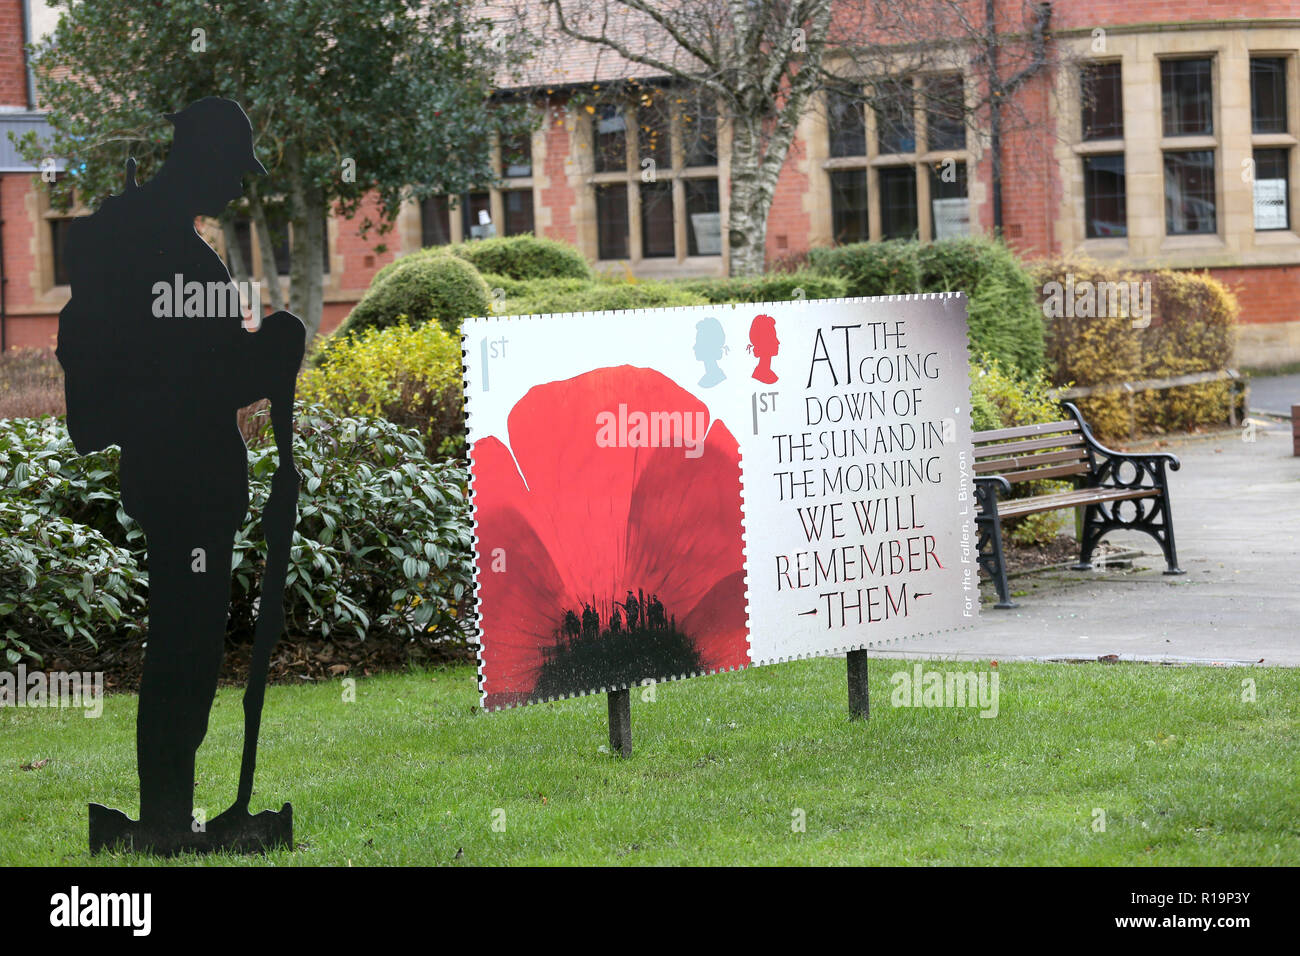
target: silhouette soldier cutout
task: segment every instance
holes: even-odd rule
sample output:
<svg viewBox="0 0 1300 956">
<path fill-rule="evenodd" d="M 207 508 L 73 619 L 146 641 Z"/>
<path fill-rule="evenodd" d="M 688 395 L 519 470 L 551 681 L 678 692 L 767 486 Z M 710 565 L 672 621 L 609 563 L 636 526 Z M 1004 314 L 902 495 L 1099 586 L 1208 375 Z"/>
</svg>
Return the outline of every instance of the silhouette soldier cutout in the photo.
<svg viewBox="0 0 1300 956">
<path fill-rule="evenodd" d="M 293 399 L 305 343 L 304 324 L 288 311 L 268 316 L 256 332 L 245 331 L 238 292 L 225 265 L 193 228 L 196 216 L 216 216 L 241 194 L 244 173 L 267 173 L 254 156 L 251 125 L 238 103 L 210 96 L 166 117 L 176 129 L 168 161 L 148 183 L 136 185 L 134 159 L 128 160 L 126 189 L 71 225 L 67 251 L 72 296 L 60 316 L 57 355 L 65 371 L 68 431 L 81 454 L 119 444 L 122 506 L 144 529 L 148 547 L 149 623 L 137 722 L 140 820 L 92 803 L 90 810 L 91 851 L 110 847 L 171 853 L 186 849 L 248 851 L 292 844 L 292 807 L 251 816 L 248 810 L 269 654 L 283 627 L 283 589 L 300 482 L 292 458 Z M 233 538 L 248 508 L 248 455 L 235 417 L 238 408 L 268 398 L 279 461 L 261 523 L 269 549 L 244 710 L 245 738 L 238 797 L 231 809 L 202 825 L 192 819 L 196 751 L 204 737 L 222 661 L 229 609 Z"/>
</svg>

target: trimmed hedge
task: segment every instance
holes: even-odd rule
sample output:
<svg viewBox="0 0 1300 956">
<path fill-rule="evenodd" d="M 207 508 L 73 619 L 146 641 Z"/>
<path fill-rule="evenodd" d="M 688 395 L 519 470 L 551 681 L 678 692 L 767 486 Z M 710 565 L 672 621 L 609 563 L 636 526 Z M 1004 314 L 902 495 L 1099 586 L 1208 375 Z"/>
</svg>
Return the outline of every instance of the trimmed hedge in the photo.
<svg viewBox="0 0 1300 956">
<path fill-rule="evenodd" d="M 710 304 L 749 302 L 757 303 L 836 298 L 846 297 L 849 293 L 847 280 L 838 276 L 804 270 L 796 272 L 774 273 L 751 277 L 694 279 L 676 281 L 678 286 L 702 297 Z"/>
<path fill-rule="evenodd" d="M 933 292 L 962 291 L 968 295 L 970 344 L 976 357 L 989 357 L 1028 376 L 1037 372 L 1043 365 L 1043 325 L 1033 276 L 1004 244 L 981 237 L 965 237 L 929 243 L 899 240 L 862 243 L 810 250 L 809 259 L 814 271 L 840 277 L 846 282 L 848 296 L 873 296 Z"/>
<path fill-rule="evenodd" d="M 472 265 L 462 259 L 439 252 L 422 251 L 402 258 L 380 270 L 366 293 L 354 308 L 337 332 L 346 335 L 363 329 L 388 327 L 405 318 L 415 327 L 434 320 L 448 331 L 455 332 L 464 318 L 489 314 L 489 290 L 482 277 Z"/>
<path fill-rule="evenodd" d="M 1130 272 L 1080 259 L 1044 261 L 1035 266 L 1047 328 L 1048 369 L 1054 384 L 1087 386 L 1172 377 L 1189 373 L 1227 369 L 1232 359 L 1239 308 L 1234 296 L 1222 283 L 1205 274 L 1164 270 L 1151 273 Z M 1232 395 L 1230 383 L 1225 380 L 1133 394 L 1110 392 L 1079 399 L 1077 403 L 1098 436 L 1115 442 L 1136 434 L 1187 430 L 1228 421 Z M 1118 309 L 1111 309 L 1110 288 L 1097 283 L 1138 284 L 1139 298 L 1125 310 L 1125 296 L 1114 296 Z M 1150 315 L 1142 315 L 1142 283 L 1149 283 Z M 1072 308 L 1066 309 L 1065 297 L 1073 293 Z"/>
<path fill-rule="evenodd" d="M 445 248 L 448 253 L 472 263 L 480 272 L 497 274 L 519 280 L 554 278 L 592 279 L 592 272 L 585 259 L 575 247 L 556 240 L 536 237 L 530 234 L 506 237 L 498 237 L 462 242 Z"/>
<path fill-rule="evenodd" d="M 891 240 L 880 242 L 863 242 L 827 248 L 814 248 L 809 251 L 809 264 L 814 271 L 843 278 L 847 285 L 847 294 L 851 296 L 874 296 L 916 293 L 922 291 L 920 270 L 916 252 L 918 243 L 907 240 Z"/>
<path fill-rule="evenodd" d="M 704 297 L 668 282 L 596 283 L 577 289 L 548 288 L 544 286 L 517 299 L 505 299 L 503 314 L 536 314 L 624 310 L 654 307 L 665 307 L 709 304 Z"/>
</svg>

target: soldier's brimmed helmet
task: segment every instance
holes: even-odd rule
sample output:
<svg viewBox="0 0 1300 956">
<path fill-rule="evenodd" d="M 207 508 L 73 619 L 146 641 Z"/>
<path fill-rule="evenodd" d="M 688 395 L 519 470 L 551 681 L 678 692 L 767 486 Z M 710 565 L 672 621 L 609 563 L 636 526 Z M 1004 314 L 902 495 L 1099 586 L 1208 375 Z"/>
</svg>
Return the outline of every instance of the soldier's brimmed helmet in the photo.
<svg viewBox="0 0 1300 956">
<path fill-rule="evenodd" d="M 163 114 L 175 129 L 173 149 L 199 149 L 203 151 L 219 150 L 237 158 L 245 170 L 264 175 L 268 173 L 254 154 L 251 123 L 240 105 L 233 100 L 217 97 L 205 97 L 174 113 Z"/>
</svg>

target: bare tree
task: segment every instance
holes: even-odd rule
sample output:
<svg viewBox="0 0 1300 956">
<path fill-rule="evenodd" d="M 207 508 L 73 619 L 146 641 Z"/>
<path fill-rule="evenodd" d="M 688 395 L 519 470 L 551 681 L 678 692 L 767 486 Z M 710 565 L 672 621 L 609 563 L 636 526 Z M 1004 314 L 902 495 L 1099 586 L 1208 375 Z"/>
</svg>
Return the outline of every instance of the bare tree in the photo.
<svg viewBox="0 0 1300 956">
<path fill-rule="evenodd" d="M 731 132 L 729 227 L 730 266 L 732 275 L 754 275 L 763 271 L 767 219 L 776 185 L 802 114 L 821 83 L 821 66 L 833 0 L 546 0 L 559 31 L 568 38 L 604 47 L 630 62 L 708 92 L 717 99 Z"/>
<path fill-rule="evenodd" d="M 926 88 L 926 111 L 961 126 L 987 123 L 993 175 L 993 216 L 995 229 L 1001 229 L 1003 143 L 1009 132 L 1045 129 L 1049 121 L 1041 112 L 1022 108 L 1015 96 L 1026 83 L 1056 66 L 1049 30 L 1052 4 L 1026 0 L 912 0 L 617 0 L 545 0 L 553 29 L 565 40 L 590 44 L 635 67 L 715 97 L 730 128 L 729 246 L 731 275 L 752 275 L 763 271 L 768 217 L 777 182 L 805 111 L 839 99 L 876 112 L 878 126 L 910 120 L 911 104 L 900 105 L 900 78 L 949 70 L 974 76 L 974 83 Z"/>
</svg>

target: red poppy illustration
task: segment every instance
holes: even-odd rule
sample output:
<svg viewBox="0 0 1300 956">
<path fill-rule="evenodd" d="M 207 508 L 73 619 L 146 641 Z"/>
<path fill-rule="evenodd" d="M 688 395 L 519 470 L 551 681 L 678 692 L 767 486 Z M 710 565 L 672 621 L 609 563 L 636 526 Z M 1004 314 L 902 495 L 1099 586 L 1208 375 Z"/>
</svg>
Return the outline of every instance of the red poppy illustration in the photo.
<svg viewBox="0 0 1300 956">
<path fill-rule="evenodd" d="M 508 418 L 509 447 L 494 436 L 474 442 L 472 476 L 477 525 L 483 705 L 491 708 L 742 666 L 748 663 L 742 540 L 739 451 L 737 441 L 720 420 L 710 421 L 707 406 L 668 378 L 652 369 L 623 366 L 593 370 L 571 379 L 535 386 L 513 407 Z"/>
</svg>

